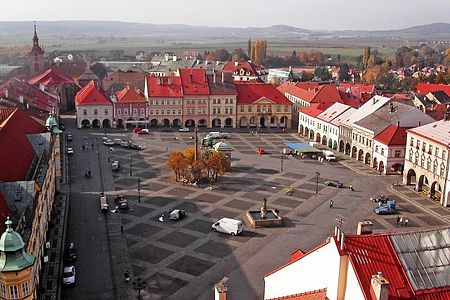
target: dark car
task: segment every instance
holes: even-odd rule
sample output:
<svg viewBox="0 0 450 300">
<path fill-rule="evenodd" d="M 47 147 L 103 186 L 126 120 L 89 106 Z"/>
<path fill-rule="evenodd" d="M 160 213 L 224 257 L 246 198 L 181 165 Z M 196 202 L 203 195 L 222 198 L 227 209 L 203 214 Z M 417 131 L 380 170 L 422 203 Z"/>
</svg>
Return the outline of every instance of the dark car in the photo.
<svg viewBox="0 0 450 300">
<path fill-rule="evenodd" d="M 325 184 L 325 185 L 330 186 L 332 186 L 336 187 L 341 188 L 343 187 L 343 183 L 340 182 L 336 180 L 328 180 L 330 181 L 326 181 Z"/>
<path fill-rule="evenodd" d="M 379 195 L 375 195 L 371 197 L 370 198 L 370 199 L 372 202 L 383 203 L 383 204 L 388 202 L 387 201 L 391 199 L 386 196 L 381 194 L 377 194 Z"/>
<path fill-rule="evenodd" d="M 181 209 L 174 209 L 170 211 L 168 217 L 169 215 L 169 220 L 179 220 L 185 217 L 186 215 L 186 214 L 185 210 Z"/>
<path fill-rule="evenodd" d="M 76 260 L 77 256 L 77 254 L 76 249 L 74 243 L 70 242 L 66 249 L 65 256 L 66 260 L 71 261 L 72 261 Z"/>
</svg>

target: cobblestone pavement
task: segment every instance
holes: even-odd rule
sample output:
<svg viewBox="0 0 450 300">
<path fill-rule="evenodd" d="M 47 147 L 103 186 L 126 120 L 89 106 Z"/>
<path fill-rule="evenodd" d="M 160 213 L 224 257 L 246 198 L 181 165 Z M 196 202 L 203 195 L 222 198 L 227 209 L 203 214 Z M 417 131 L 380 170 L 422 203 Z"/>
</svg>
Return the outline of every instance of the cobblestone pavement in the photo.
<svg viewBox="0 0 450 300">
<path fill-rule="evenodd" d="M 370 219 L 373 223 L 375 231 L 406 230 L 419 227 L 441 225 L 446 223 L 426 213 L 399 196 L 397 202 L 400 213 L 409 217 L 409 228 L 396 226 L 396 216 L 377 216 L 372 212 L 376 205 L 367 199 L 375 193 L 390 193 L 384 188 L 398 180 L 398 176 L 388 177 L 357 173 L 338 162 L 330 163 L 307 160 L 286 156 L 281 160 L 282 142 L 299 140 L 295 134 L 278 134 L 264 133 L 259 136 L 246 133 L 231 133 L 232 137 L 226 141 L 233 147 L 232 170 L 209 189 L 197 186 L 184 186 L 173 181 L 172 172 L 164 166 L 170 151 L 181 150 L 193 146 L 192 133 L 164 132 L 151 133 L 146 136 L 137 136 L 130 133 L 114 131 L 108 134 L 114 138 L 131 139 L 147 147 L 142 152 L 119 148 L 108 151 L 108 147 L 100 147 L 99 155 L 104 187 L 109 197 L 110 206 L 113 206 L 112 195 L 122 192 L 129 200 L 132 207 L 129 211 L 108 214 L 107 220 L 115 288 L 118 299 L 132 299 L 136 294 L 131 285 L 123 280 L 123 273 L 128 270 L 133 280 L 139 277 L 145 280 L 147 287 L 141 293 L 144 299 L 212 299 L 213 293 L 212 286 L 225 276 L 230 276 L 229 299 L 261 299 L 263 288 L 263 275 L 288 261 L 290 253 L 297 249 L 308 250 L 325 240 L 333 231 L 333 227 L 340 218 L 344 221 L 343 228 L 347 233 L 355 233 L 357 221 Z M 272 229 L 244 227 L 243 235 L 234 237 L 211 232 L 212 223 L 223 216 L 241 219 L 246 210 L 260 210 L 264 196 L 268 199 L 268 208 L 277 208 L 285 219 L 285 227 Z M 186 209 L 187 217 L 177 222 L 167 220 L 160 222 L 159 217 L 174 208 Z M 329 179 L 339 179 L 347 185 L 355 186 L 356 191 L 327 187 L 322 183 Z M 121 162 L 120 172 L 111 172 L 110 163 L 116 159 Z M 265 148 L 267 155 L 257 155 L 257 147 Z M 287 195 L 283 189 L 293 186 L 293 195 Z M 328 199 L 333 199 L 336 206 L 332 209 L 328 208 Z M 91 136 L 101 139 L 102 133 L 90 132 Z M 317 170 L 321 174 L 317 183 L 314 174 Z M 141 190 L 137 190 L 139 178 Z"/>
</svg>

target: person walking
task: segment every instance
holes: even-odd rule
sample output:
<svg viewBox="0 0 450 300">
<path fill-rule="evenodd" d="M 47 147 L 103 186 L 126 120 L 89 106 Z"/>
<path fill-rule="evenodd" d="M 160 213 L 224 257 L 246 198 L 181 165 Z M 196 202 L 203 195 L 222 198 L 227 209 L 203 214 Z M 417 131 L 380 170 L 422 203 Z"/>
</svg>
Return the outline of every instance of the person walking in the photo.
<svg viewBox="0 0 450 300">
<path fill-rule="evenodd" d="M 334 204 L 332 199 L 330 199 L 329 202 L 329 207 L 332 208 L 333 208 L 333 206 Z"/>
<path fill-rule="evenodd" d="M 409 222 L 408 218 L 405 218 L 404 221 L 406 228 L 408 226 L 408 222 Z"/>
<path fill-rule="evenodd" d="M 397 226 L 399 225 L 400 221 L 400 216 L 397 216 L 396 222 Z"/>
<path fill-rule="evenodd" d="M 124 274 L 125 282 L 129 282 L 130 280 L 130 278 L 128 270 L 127 271 L 126 270 Z"/>
</svg>

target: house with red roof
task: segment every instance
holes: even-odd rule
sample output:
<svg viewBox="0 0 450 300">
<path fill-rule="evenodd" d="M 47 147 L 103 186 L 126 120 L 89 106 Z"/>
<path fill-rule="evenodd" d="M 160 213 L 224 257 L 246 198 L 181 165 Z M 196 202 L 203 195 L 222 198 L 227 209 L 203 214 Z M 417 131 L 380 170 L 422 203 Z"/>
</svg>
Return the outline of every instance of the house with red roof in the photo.
<svg viewBox="0 0 450 300">
<path fill-rule="evenodd" d="M 188 69 L 179 69 L 181 80 L 183 95 L 183 106 L 184 126 L 188 127 L 192 127 L 196 125 L 200 127 L 208 127 L 209 111 L 209 101 L 210 91 L 207 77 L 205 69 L 195 68 L 190 68 Z"/>
<path fill-rule="evenodd" d="M 109 91 L 110 88 L 117 85 L 122 87 L 128 85 L 132 86 L 137 89 L 142 90 L 144 89 L 144 85 L 145 77 L 148 73 L 137 71 L 122 71 L 118 70 L 120 71 L 110 72 L 104 77 L 102 81 L 102 87 L 105 91 Z"/>
<path fill-rule="evenodd" d="M 377 168 L 380 174 L 399 174 L 403 171 L 406 146 L 406 133 L 407 127 L 400 127 L 400 122 L 396 125 L 391 124 L 373 138 L 374 142 L 373 161 L 373 166 Z"/>
<path fill-rule="evenodd" d="M 374 96 L 375 94 L 375 86 L 373 85 L 369 85 L 358 83 L 351 83 L 343 82 L 339 84 L 338 88 L 341 92 L 352 95 L 358 99 L 360 99 L 363 103 Z"/>
<path fill-rule="evenodd" d="M 450 246 L 450 227 L 397 233 L 380 233 L 372 234 L 371 229 L 366 228 L 368 234 L 358 235 L 346 235 L 337 227 L 335 236 L 308 252 L 304 253 L 299 250 L 293 253 L 289 262 L 264 276 L 264 299 L 268 300 L 281 299 L 332 299 L 353 300 L 357 299 L 374 300 L 439 300 L 450 299 L 450 285 L 448 279 L 448 273 L 450 269 L 450 261 L 447 254 Z M 316 295 L 320 292 L 326 294 L 326 298 L 303 298 L 303 295 Z M 361 226 L 370 226 L 371 222 L 367 223 L 360 222 Z"/>
<path fill-rule="evenodd" d="M 29 115 L 43 123 L 45 122 L 50 112 L 54 112 L 56 116 L 58 116 L 59 108 L 59 101 L 58 97 L 24 81 L 22 81 L 16 78 L 12 78 L 0 86 L 0 106 L 5 107 L 18 107 L 25 111 Z"/>
<path fill-rule="evenodd" d="M 234 62 L 230 61 L 225 64 L 222 70 L 226 72 L 231 72 L 233 75 L 234 81 L 259 81 L 266 82 L 267 80 L 268 72 L 262 67 L 256 65 L 250 61 L 236 61 Z"/>
<path fill-rule="evenodd" d="M 275 128 L 290 129 L 292 120 L 292 103 L 278 90 L 271 83 L 239 82 L 235 81 L 235 85 L 237 94 L 237 119 L 239 128 Z"/>
<path fill-rule="evenodd" d="M 131 127 L 142 126 L 146 126 L 148 121 L 148 103 L 145 98 L 142 92 L 133 88 L 134 87 L 126 86 L 125 88 L 117 92 L 111 97 L 113 105 L 114 113 L 113 124 L 118 128 L 123 128 L 124 126 Z"/>
<path fill-rule="evenodd" d="M 68 77 L 52 68 L 50 68 L 44 72 L 35 76 L 28 81 L 28 83 L 35 86 L 40 88 L 40 89 L 52 94 L 59 99 L 59 105 L 61 111 L 72 111 L 75 107 L 74 99 L 76 92 L 79 88 L 76 84 L 73 79 Z"/>
<path fill-rule="evenodd" d="M 92 81 L 84 87 L 77 93 L 75 98 L 77 122 L 78 128 L 88 127 L 97 128 L 109 128 L 113 123 L 113 104 L 109 97 L 105 94 L 104 90 L 97 85 L 94 81 Z"/>
<path fill-rule="evenodd" d="M 431 92 L 442 91 L 444 91 L 449 97 L 450 95 L 450 85 L 435 84 L 423 83 L 418 83 L 417 88 L 417 93 L 420 94 L 427 94 Z"/>
<path fill-rule="evenodd" d="M 298 110 L 299 121 L 298 133 L 303 136 L 309 139 L 316 140 L 317 116 L 323 112 L 330 107 L 330 103 L 316 103 L 310 106 L 304 107 Z M 321 142 L 320 137 L 318 142 Z"/>
<path fill-rule="evenodd" d="M 148 117 L 150 121 L 149 125 L 153 127 L 159 126 L 163 126 L 167 127 L 172 126 L 178 127 L 183 125 L 183 91 L 181 77 L 177 76 L 146 76 L 144 93 L 145 97 L 148 102 Z"/>
</svg>

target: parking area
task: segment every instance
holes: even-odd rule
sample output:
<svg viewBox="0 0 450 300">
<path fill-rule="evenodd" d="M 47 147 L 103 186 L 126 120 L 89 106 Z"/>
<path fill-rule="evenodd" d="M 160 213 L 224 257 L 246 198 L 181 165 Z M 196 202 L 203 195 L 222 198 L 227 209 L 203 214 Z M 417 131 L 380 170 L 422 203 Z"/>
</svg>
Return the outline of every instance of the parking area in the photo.
<svg viewBox="0 0 450 300">
<path fill-rule="evenodd" d="M 281 157 L 282 143 L 300 141 L 294 133 L 269 134 L 231 133 L 231 139 L 224 140 L 232 146 L 232 169 L 215 184 L 206 186 L 192 186 L 174 182 L 172 171 L 164 165 L 170 151 L 181 150 L 194 146 L 193 132 L 151 132 L 147 135 L 139 135 L 128 132 L 109 132 L 108 136 L 132 141 L 146 147 L 140 151 L 99 145 L 103 181 L 111 206 L 114 193 L 122 193 L 128 198 L 131 209 L 112 214 L 108 212 L 108 222 L 118 220 L 123 229 L 122 238 L 127 252 L 129 271 L 133 278 L 140 277 L 148 283 L 142 294 L 152 299 L 212 299 L 213 293 L 212 286 L 225 276 L 230 276 L 230 299 L 260 299 L 263 289 L 263 275 L 289 260 L 290 253 L 297 249 L 308 250 L 324 240 L 333 233 L 333 226 L 341 220 L 344 231 L 355 234 L 357 221 L 370 219 L 374 224 L 374 230 L 389 230 L 398 227 L 396 223 L 397 215 L 378 216 L 373 213 L 376 204 L 369 201 L 369 197 L 377 193 L 386 193 L 385 186 L 396 181 L 395 177 L 374 176 L 357 174 L 339 162 L 330 163 L 287 156 Z M 212 232 L 211 225 L 221 217 L 241 218 L 247 210 L 259 210 L 265 197 L 268 201 L 268 207 L 278 209 L 285 220 L 285 227 L 268 229 L 262 228 L 254 229 L 245 225 L 241 236 L 233 236 Z M 409 227 L 439 225 L 439 221 L 398 199 L 397 206 L 402 215 L 408 215 Z M 160 220 L 161 215 L 174 208 L 184 209 L 188 215 L 180 221 Z M 323 182 L 335 179 L 344 182 L 344 188 L 328 187 Z M 79 131 L 75 134 L 87 134 L 93 139 L 101 140 L 103 133 L 92 131 Z M 121 167 L 119 171 L 113 172 L 110 165 L 115 160 L 120 160 Z M 259 155 L 256 148 L 264 148 L 266 154 Z M 332 198 L 334 206 L 331 210 L 327 202 Z M 355 187 L 355 192 L 348 189 L 349 184 Z M 286 194 L 286 188 L 291 188 L 292 194 Z M 118 277 L 123 267 L 114 272 Z M 129 285 L 129 294 L 134 292 Z"/>
</svg>

